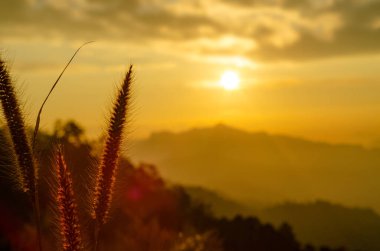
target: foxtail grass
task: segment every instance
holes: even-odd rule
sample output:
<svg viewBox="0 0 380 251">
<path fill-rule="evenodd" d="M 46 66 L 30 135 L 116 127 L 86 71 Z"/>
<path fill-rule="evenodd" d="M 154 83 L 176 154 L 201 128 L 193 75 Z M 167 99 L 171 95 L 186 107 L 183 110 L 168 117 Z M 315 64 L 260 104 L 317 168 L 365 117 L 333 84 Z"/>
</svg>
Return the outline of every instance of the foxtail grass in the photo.
<svg viewBox="0 0 380 251">
<path fill-rule="evenodd" d="M 20 189 L 30 197 L 33 208 L 38 234 L 38 249 L 42 251 L 40 216 L 38 188 L 38 170 L 34 156 L 34 148 L 39 127 L 42 110 L 48 98 L 57 84 L 62 75 L 77 53 L 83 45 L 75 53 L 57 79 L 40 108 L 37 118 L 31 146 L 26 133 L 26 127 L 17 96 L 5 63 L 0 58 L 0 99 L 4 114 L 10 134 L 10 136 L 17 165 L 15 169 L 17 183 Z M 95 225 L 94 231 L 95 235 L 95 251 L 98 247 L 99 234 L 103 225 L 107 223 L 112 203 L 119 157 L 123 140 L 123 136 L 127 121 L 126 118 L 129 105 L 132 80 L 132 64 L 128 70 L 116 96 L 108 123 L 108 127 L 106 133 L 106 139 L 102 155 L 94 177 L 94 185 L 90 202 L 91 208 L 91 216 Z M 71 174 L 67 166 L 63 155 L 62 148 L 59 147 L 55 155 L 54 176 L 56 178 L 57 184 L 54 194 L 59 221 L 60 237 L 62 244 L 61 248 L 65 251 L 76 251 L 83 250 L 83 242 L 81 238 L 80 225 L 78 210 L 74 195 L 73 184 Z"/>
<path fill-rule="evenodd" d="M 37 168 L 35 164 L 32 152 L 26 133 L 24 120 L 19 103 L 17 99 L 15 90 L 5 64 L 3 61 L 0 61 L 0 97 L 3 110 L 12 141 L 14 151 L 17 161 L 17 182 L 22 191 L 28 193 L 34 199 L 38 175 L 37 177 Z"/>
<path fill-rule="evenodd" d="M 61 245 L 62 250 L 67 251 L 76 251 L 83 250 L 83 248 L 80 230 L 79 218 L 77 210 L 77 205 L 75 201 L 71 173 L 67 167 L 61 147 L 58 147 L 56 155 L 55 166 L 56 164 L 55 171 L 57 182 L 56 202 L 58 210 L 58 213 L 61 242 L 62 246 Z"/>
<path fill-rule="evenodd" d="M 37 185 L 38 177 L 38 170 L 34 159 L 33 154 L 26 132 L 24 120 L 13 84 L 5 63 L 0 58 L 0 98 L 6 122 L 9 130 L 17 164 L 16 169 L 16 181 L 19 187 L 23 192 L 27 193 L 31 200 L 33 206 L 38 233 L 39 243 L 38 241 L 39 250 L 41 250 L 41 231 L 39 219 L 40 219 L 40 215 L 38 193 Z"/>
<path fill-rule="evenodd" d="M 109 121 L 105 144 L 96 176 L 96 181 L 92 203 L 91 217 L 96 221 L 95 232 L 95 251 L 97 248 L 100 228 L 107 222 L 112 200 L 119 155 L 121 150 L 121 146 L 123 138 L 123 133 L 126 123 L 126 118 L 130 97 L 130 92 L 132 80 L 132 66 L 131 64 L 121 86 L 118 91 L 117 97 L 114 103 Z"/>
</svg>

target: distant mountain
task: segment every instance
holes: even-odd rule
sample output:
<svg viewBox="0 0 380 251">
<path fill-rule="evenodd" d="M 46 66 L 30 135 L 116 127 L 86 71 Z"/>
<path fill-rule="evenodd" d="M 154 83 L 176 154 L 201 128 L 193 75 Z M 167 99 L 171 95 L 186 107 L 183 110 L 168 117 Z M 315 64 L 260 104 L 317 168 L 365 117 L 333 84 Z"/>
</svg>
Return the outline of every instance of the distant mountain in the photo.
<svg viewBox="0 0 380 251">
<path fill-rule="evenodd" d="M 380 250 L 380 240 L 379 236 L 380 230 L 380 216 L 370 209 L 352 208 L 348 208 L 337 204 L 333 204 L 323 201 L 306 204 L 294 203 L 286 203 L 265 210 L 260 214 L 259 218 L 277 225 L 286 222 L 291 225 L 298 239 L 305 243 L 312 243 L 318 245 L 326 245 L 334 247 L 345 246 L 353 250 L 374 251 Z"/>
<path fill-rule="evenodd" d="M 231 199 L 225 197 L 221 195 L 216 192 L 205 189 L 201 187 L 185 187 L 186 192 L 190 195 L 193 200 L 200 202 L 208 206 L 215 216 L 220 217 L 227 217 L 232 218 L 237 215 L 241 215 L 248 216 L 257 215 L 257 211 L 252 207 L 245 205 Z"/>
<path fill-rule="evenodd" d="M 247 215 L 254 215 L 264 222 L 269 222 L 279 227 L 285 222 L 291 226 L 298 240 L 305 244 L 310 243 L 316 246 L 325 246 L 338 247 L 345 246 L 351 250 L 374 251 L 380 250 L 380 240 L 379 236 L 380 230 L 380 216 L 370 209 L 344 207 L 338 204 L 334 204 L 324 201 L 318 201 L 310 203 L 296 203 L 290 202 L 284 203 L 261 210 L 254 210 L 247 206 L 239 203 L 231 199 L 226 198 L 215 192 L 199 187 L 191 187 L 186 189 L 193 199 L 200 201 L 210 206 L 211 210 L 219 217 L 226 216 L 231 218 L 235 215 L 240 214 Z"/>
<path fill-rule="evenodd" d="M 380 211 L 380 150 L 351 145 L 336 145 L 310 141 L 293 137 L 246 132 L 223 125 L 218 125 L 211 128 L 194 129 L 180 133 L 163 132 L 152 134 L 149 138 L 136 142 L 130 150 L 132 161 L 137 162 L 143 161 L 156 164 L 160 172 L 166 179 L 183 184 L 208 188 L 222 193 L 229 197 L 245 204 L 264 205 L 275 204 L 284 201 L 311 201 L 319 199 L 340 203 L 345 205 L 371 207 Z"/>
</svg>

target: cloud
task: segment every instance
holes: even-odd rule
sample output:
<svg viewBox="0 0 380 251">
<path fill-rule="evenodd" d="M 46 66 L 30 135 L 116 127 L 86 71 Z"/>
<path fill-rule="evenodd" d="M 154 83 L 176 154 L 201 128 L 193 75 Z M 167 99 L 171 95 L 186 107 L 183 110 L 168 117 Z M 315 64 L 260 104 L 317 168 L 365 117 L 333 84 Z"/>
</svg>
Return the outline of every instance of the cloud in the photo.
<svg viewBox="0 0 380 251">
<path fill-rule="evenodd" d="M 121 42 L 155 44 L 165 41 L 168 50 L 175 47 L 182 53 L 188 48 L 189 53 L 195 53 L 199 57 L 238 57 L 264 61 L 296 61 L 368 53 L 380 53 L 380 29 L 379 20 L 380 0 L 321 0 L 317 1 L 307 0 L 303 1 L 293 0 L 258 0 L 254 1 L 242 0 L 132 0 L 128 1 L 118 0 L 72 0 L 68 1 L 52 0 L 9 0 L 0 2 L 0 41 L 13 38 L 25 39 L 29 37 L 58 38 L 81 41 L 88 40 L 103 40 Z"/>
</svg>

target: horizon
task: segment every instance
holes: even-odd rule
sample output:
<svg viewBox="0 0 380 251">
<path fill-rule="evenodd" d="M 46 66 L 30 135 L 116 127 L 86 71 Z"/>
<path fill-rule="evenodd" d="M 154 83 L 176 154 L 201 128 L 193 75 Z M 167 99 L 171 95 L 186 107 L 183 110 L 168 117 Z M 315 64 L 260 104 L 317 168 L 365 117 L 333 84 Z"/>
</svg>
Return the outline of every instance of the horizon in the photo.
<svg viewBox="0 0 380 251">
<path fill-rule="evenodd" d="M 358 119 L 358 116 L 333 115 L 337 118 L 320 119 L 321 114 L 316 114 L 315 118 L 300 119 L 294 116 L 278 115 L 264 115 L 268 118 L 256 120 L 254 124 L 243 117 L 235 118 L 227 113 L 232 112 L 227 104 L 236 102 L 235 99 L 248 98 L 243 89 L 237 90 L 232 94 L 220 89 L 214 90 L 222 99 L 218 101 L 226 104 L 216 105 L 221 107 L 214 110 L 221 114 L 209 121 L 208 112 L 192 113 L 192 118 L 176 119 L 177 110 L 173 113 L 169 108 L 169 103 L 161 107 L 157 103 L 149 104 L 149 108 L 157 104 L 160 111 L 153 113 L 143 106 L 145 97 L 141 94 L 141 90 L 134 90 L 132 98 L 132 110 L 129 115 L 130 129 L 129 135 L 135 139 L 144 138 L 157 131 L 167 130 L 177 132 L 199 127 L 209 127 L 220 123 L 225 124 L 248 131 L 263 131 L 272 134 L 281 134 L 335 144 L 357 144 L 367 147 L 377 147 L 380 143 L 380 134 L 376 129 L 380 122 L 370 114 L 368 118 Z M 83 99 L 69 88 L 74 86 L 66 79 L 73 79 L 71 68 L 75 68 L 75 60 L 65 74 L 45 106 L 41 121 L 41 129 L 52 130 L 55 121 L 72 119 L 82 125 L 91 138 L 99 137 L 103 130 L 100 125 L 105 118 L 108 109 L 103 108 L 111 106 L 110 98 L 114 92 L 113 87 L 120 81 L 121 71 L 108 77 L 111 84 L 108 89 L 101 88 L 97 93 L 101 90 L 102 95 L 98 95 L 98 101 L 93 100 L 86 104 L 79 100 L 90 100 L 86 98 Z M 27 119 L 32 126 L 39 107 L 50 86 L 61 69 L 56 67 L 56 73 L 50 73 L 50 81 L 43 83 L 45 90 L 40 89 L 36 99 L 36 90 L 31 86 L 41 81 L 30 78 L 17 68 L 18 61 L 14 58 L 14 66 L 11 65 L 12 75 L 16 76 L 17 84 L 27 98 L 26 104 L 27 112 Z M 71 107 L 80 105 L 87 109 L 79 112 L 74 109 L 65 110 L 64 93 L 73 95 Z M 138 69 L 135 73 L 136 78 L 134 88 L 143 88 L 141 79 L 142 77 Z M 366 114 L 366 110 L 359 110 L 356 112 Z M 47 78 L 39 73 L 38 78 Z M 377 105 L 367 110 L 378 109 Z M 76 60 L 80 59 L 81 51 Z M 62 59 L 62 65 L 67 63 Z M 76 79 L 73 84 L 79 84 Z M 336 111 L 340 113 L 348 113 L 341 111 Z M 294 112 L 299 113 L 296 108 Z M 304 112 L 299 114 L 305 116 Z M 372 96 L 377 91 L 373 91 Z M 270 109 L 280 109 L 274 107 Z M 151 114 L 155 114 L 151 119 Z M 277 118 L 281 122 L 276 122 Z M 267 88 L 271 89 L 270 84 Z M 311 120 L 314 123 L 307 122 Z M 95 112 L 97 110 L 102 112 Z"/>
<path fill-rule="evenodd" d="M 225 128 L 234 130 L 238 131 L 242 133 L 255 135 L 256 134 L 263 134 L 272 137 L 285 137 L 291 139 L 305 141 L 312 143 L 318 143 L 336 146 L 343 146 L 341 145 L 350 146 L 355 146 L 362 147 L 368 149 L 379 149 L 380 145 L 368 145 L 352 142 L 353 143 L 347 142 L 332 142 L 321 140 L 309 138 L 303 136 L 281 133 L 272 133 L 264 130 L 260 130 L 250 131 L 250 130 L 233 126 L 223 123 L 218 123 L 213 125 L 207 126 L 199 126 L 176 130 L 164 129 L 160 130 L 152 131 L 142 137 L 132 138 L 129 140 L 136 141 L 142 141 L 150 139 L 156 135 L 165 134 L 172 134 L 176 136 L 182 135 L 193 131 L 202 130 L 206 130 L 220 128 Z"/>
</svg>

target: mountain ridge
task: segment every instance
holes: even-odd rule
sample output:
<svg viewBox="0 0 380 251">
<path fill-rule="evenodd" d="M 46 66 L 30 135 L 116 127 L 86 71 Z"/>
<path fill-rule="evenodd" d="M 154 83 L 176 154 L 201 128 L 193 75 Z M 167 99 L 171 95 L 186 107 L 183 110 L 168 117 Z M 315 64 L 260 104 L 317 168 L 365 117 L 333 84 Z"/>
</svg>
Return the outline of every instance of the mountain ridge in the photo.
<svg viewBox="0 0 380 251">
<path fill-rule="evenodd" d="M 258 133 L 251 133 L 223 125 L 219 125 L 209 128 L 199 128 L 177 133 L 163 132 L 152 134 L 149 138 L 136 142 L 130 152 L 132 161 L 138 162 L 143 161 L 155 164 L 164 177 L 174 182 L 194 186 L 200 186 L 221 192 L 229 197 L 245 203 L 253 201 L 264 205 L 275 204 L 286 200 L 297 201 L 306 201 L 320 199 L 341 203 L 350 206 L 371 207 L 380 212 L 380 186 L 376 177 L 380 177 L 380 149 L 367 149 L 359 145 L 335 144 L 316 142 L 289 136 L 267 134 L 262 132 Z"/>
<path fill-rule="evenodd" d="M 214 191 L 212 191 L 199 187 L 186 187 L 186 191 L 195 201 L 199 201 L 207 205 L 214 214 L 219 217 L 227 217 L 232 218 L 236 215 L 253 216 L 257 217 L 263 222 L 272 224 L 278 227 L 285 223 L 290 225 L 298 239 L 304 243 L 310 243 L 317 246 L 329 246 L 336 247 L 345 246 L 352 250 L 375 251 L 380 249 L 380 241 L 377 236 L 380 231 L 380 215 L 370 208 L 350 207 L 343 205 L 322 200 L 318 200 L 299 203 L 289 201 L 263 208 L 259 210 L 255 209 L 253 205 L 243 205 Z"/>
<path fill-rule="evenodd" d="M 370 147 L 357 143 L 336 143 L 328 142 L 320 140 L 316 140 L 308 139 L 307 137 L 303 137 L 295 135 L 291 135 L 278 133 L 271 133 L 264 131 L 252 131 L 241 129 L 223 123 L 219 123 L 215 125 L 210 127 L 196 127 L 188 129 L 181 131 L 174 132 L 169 130 L 164 130 L 154 131 L 150 133 L 147 137 L 137 139 L 134 141 L 156 140 L 162 137 L 173 137 L 181 135 L 190 135 L 196 133 L 200 131 L 211 130 L 215 130 L 220 132 L 223 131 L 228 131 L 238 133 L 245 135 L 251 135 L 265 137 L 274 137 L 286 140 L 287 139 L 294 140 L 305 143 L 311 143 L 329 146 L 353 147 L 362 148 L 368 150 L 379 150 L 379 147 Z"/>
</svg>

